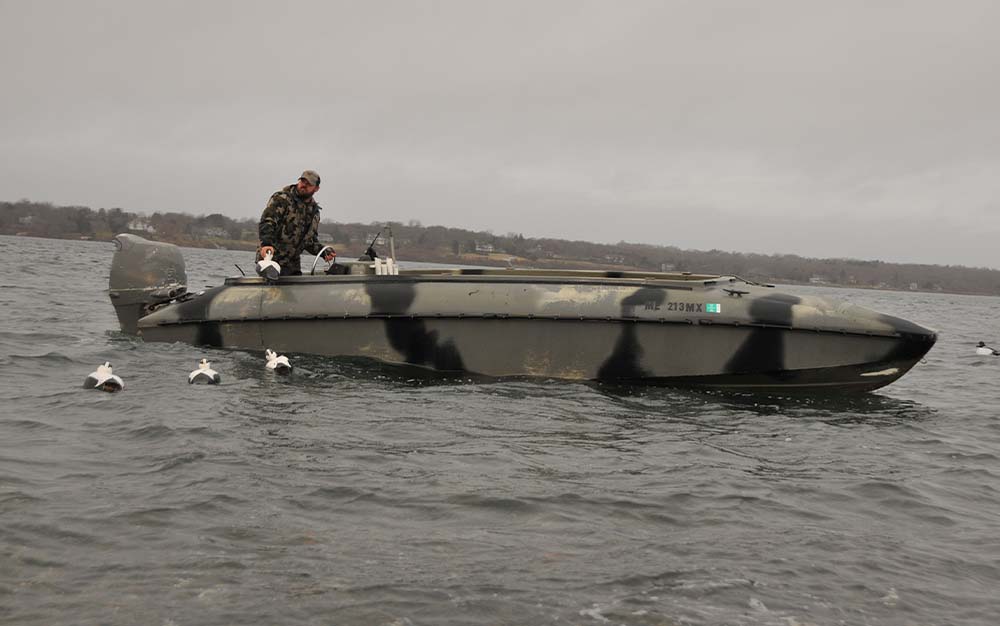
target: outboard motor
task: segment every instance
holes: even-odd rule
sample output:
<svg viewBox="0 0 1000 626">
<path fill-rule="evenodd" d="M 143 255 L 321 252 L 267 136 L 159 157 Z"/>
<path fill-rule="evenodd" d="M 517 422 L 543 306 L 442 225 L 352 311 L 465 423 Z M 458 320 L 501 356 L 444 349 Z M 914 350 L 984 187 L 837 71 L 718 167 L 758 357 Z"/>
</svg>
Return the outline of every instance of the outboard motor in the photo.
<svg viewBox="0 0 1000 626">
<path fill-rule="evenodd" d="M 178 247 L 170 243 L 153 242 L 132 234 L 119 234 L 113 239 L 116 249 L 113 257 L 109 282 L 109 295 L 114 306 L 123 332 L 137 335 L 137 320 L 149 312 L 150 307 L 179 297 L 186 293 L 186 272 L 183 257 Z"/>
</svg>

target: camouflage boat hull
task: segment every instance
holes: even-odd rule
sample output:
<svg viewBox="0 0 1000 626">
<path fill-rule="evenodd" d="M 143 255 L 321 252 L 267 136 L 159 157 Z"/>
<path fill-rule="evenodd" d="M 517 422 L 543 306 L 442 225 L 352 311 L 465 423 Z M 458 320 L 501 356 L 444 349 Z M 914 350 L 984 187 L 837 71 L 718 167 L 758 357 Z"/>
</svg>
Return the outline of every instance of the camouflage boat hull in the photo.
<svg viewBox="0 0 1000 626">
<path fill-rule="evenodd" d="M 149 340 L 249 350 L 364 357 L 447 372 L 468 372 L 490 376 L 532 376 L 758 390 L 876 389 L 898 379 L 924 356 L 937 339 L 934 331 L 902 319 L 819 297 L 788 295 L 732 277 L 682 274 L 521 270 L 416 270 L 388 276 L 372 275 L 364 262 L 351 264 L 347 275 L 286 277 L 271 285 L 258 278 L 231 278 L 223 285 L 194 295 L 182 290 L 183 261 L 166 247 L 123 234 L 113 266 L 110 291 L 124 329 Z"/>
</svg>

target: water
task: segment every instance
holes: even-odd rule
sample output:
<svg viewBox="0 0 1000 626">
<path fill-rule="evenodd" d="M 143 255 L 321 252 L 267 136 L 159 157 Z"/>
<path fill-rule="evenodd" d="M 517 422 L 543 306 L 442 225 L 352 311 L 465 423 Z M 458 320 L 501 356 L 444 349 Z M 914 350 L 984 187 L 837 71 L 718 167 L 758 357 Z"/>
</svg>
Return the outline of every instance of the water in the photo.
<svg viewBox="0 0 1000 626">
<path fill-rule="evenodd" d="M 268 375 L 260 355 L 136 341 L 119 333 L 106 292 L 112 244 L 0 237 L 0 255 L 16 260 L 0 278 L 0 618 L 3 624 L 356 624 L 393 626 L 455 624 L 805 625 L 810 624 L 996 624 L 1000 615 L 999 358 L 973 356 L 976 340 L 998 340 L 997 298 L 798 287 L 791 292 L 827 294 L 938 328 L 942 338 L 924 361 L 898 382 L 876 393 L 850 397 L 789 399 L 608 386 L 549 380 L 496 382 L 420 379 L 366 362 L 299 357 L 291 380 Z M 237 262 L 250 269 L 249 253 L 185 249 L 191 288 L 220 283 Z M 126 391 L 114 395 L 81 389 L 85 376 L 106 359 L 126 381 Z M 204 355 L 224 377 L 219 387 L 189 386 L 186 377 Z"/>
</svg>

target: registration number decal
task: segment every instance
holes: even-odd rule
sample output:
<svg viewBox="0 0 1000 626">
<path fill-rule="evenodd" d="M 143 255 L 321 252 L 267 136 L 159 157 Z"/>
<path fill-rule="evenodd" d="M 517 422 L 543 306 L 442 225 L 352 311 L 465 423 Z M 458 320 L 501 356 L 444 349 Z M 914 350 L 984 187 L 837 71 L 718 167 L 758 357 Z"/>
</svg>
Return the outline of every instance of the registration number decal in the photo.
<svg viewBox="0 0 1000 626">
<path fill-rule="evenodd" d="M 662 310 L 678 312 L 682 312 L 699 313 L 703 312 L 710 313 L 721 313 L 721 305 L 717 303 L 703 303 L 674 301 L 661 304 L 654 301 L 647 301 L 644 306 L 645 310 Z"/>
</svg>

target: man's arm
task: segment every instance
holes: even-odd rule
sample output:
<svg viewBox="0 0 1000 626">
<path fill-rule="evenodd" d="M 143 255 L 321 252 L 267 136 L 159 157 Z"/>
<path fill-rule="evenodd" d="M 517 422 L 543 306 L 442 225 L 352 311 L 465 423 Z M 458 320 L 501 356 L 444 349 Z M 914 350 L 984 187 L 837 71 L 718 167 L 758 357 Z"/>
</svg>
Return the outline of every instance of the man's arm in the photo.
<svg viewBox="0 0 1000 626">
<path fill-rule="evenodd" d="M 273 249 L 278 241 L 281 225 L 285 219 L 288 207 L 287 203 L 281 195 L 276 193 L 272 195 L 262 214 L 258 227 L 259 240 L 261 248 L 269 247 Z M 262 249 L 261 256 L 265 253 Z"/>
<path fill-rule="evenodd" d="M 324 246 L 320 243 L 318 237 L 319 217 L 318 212 L 314 217 L 310 226 L 309 235 L 303 247 L 303 249 L 311 254 L 316 255 L 321 251 Z M 330 249 L 324 255 L 325 260 L 330 261 L 337 254 Z"/>
</svg>

